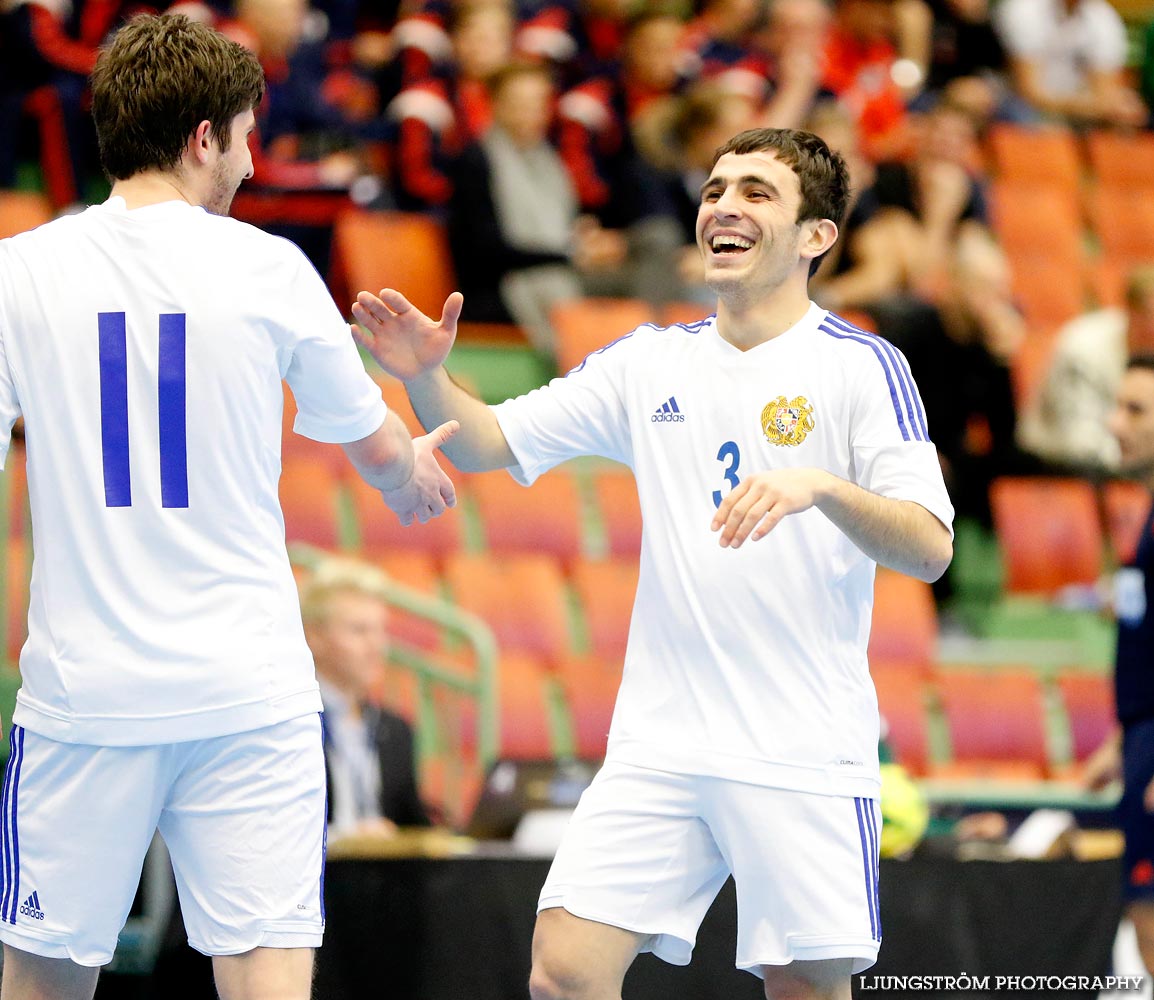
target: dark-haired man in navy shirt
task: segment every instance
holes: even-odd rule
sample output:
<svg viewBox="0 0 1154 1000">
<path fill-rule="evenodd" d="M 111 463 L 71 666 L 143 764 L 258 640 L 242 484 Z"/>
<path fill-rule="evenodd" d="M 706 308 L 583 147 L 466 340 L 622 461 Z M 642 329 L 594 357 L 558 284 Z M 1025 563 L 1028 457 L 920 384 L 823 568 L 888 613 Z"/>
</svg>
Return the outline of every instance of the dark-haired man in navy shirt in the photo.
<svg viewBox="0 0 1154 1000">
<path fill-rule="evenodd" d="M 1125 890 L 1129 916 L 1136 928 L 1140 952 L 1147 970 L 1154 970 L 1154 508 L 1145 520 L 1134 557 L 1117 572 L 1113 599 L 1118 623 L 1115 683 L 1119 728 L 1089 761 L 1085 780 L 1094 788 L 1120 776 L 1123 781 L 1123 794 L 1118 813 L 1125 836 Z M 1119 389 L 1109 428 L 1119 443 L 1122 472 L 1146 485 L 1154 494 L 1154 354 L 1131 357 Z"/>
</svg>

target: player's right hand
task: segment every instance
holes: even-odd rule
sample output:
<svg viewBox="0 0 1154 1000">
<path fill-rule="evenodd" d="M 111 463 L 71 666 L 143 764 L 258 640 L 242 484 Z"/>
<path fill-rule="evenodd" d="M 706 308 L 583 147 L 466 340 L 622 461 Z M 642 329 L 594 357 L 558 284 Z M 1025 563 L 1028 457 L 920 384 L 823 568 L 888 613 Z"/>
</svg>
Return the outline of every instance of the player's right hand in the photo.
<svg viewBox="0 0 1154 1000">
<path fill-rule="evenodd" d="M 381 491 L 387 506 L 396 513 L 403 526 L 409 526 L 415 521 L 425 523 L 456 504 L 455 487 L 437 461 L 436 453 L 460 428 L 459 422 L 452 420 L 442 424 L 429 433 L 413 439 L 414 461 L 412 472 L 407 481 L 395 489 Z"/>
<path fill-rule="evenodd" d="M 445 302 L 440 322 L 435 322 L 414 306 L 398 290 L 382 289 L 378 296 L 366 291 L 359 292 L 351 310 L 359 326 L 351 326 L 354 338 L 367 350 L 386 372 L 406 383 L 438 368 L 448 355 L 456 336 L 457 324 L 463 305 L 463 296 L 458 292 L 451 293 Z"/>
</svg>

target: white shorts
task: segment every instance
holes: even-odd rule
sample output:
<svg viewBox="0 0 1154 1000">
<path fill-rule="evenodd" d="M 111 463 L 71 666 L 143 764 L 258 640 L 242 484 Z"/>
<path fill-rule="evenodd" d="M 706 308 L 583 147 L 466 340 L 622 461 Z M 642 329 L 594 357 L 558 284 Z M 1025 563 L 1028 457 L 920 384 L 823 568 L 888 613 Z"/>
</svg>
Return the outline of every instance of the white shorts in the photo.
<svg viewBox="0 0 1154 1000">
<path fill-rule="evenodd" d="M 26 952 L 95 967 L 109 962 L 133 901 L 146 851 L 158 828 L 170 852 L 190 945 L 208 955 L 240 954 L 256 947 L 319 947 L 324 925 L 322 890 L 326 820 L 324 760 L 319 715 L 308 715 L 255 731 L 204 740 L 144 747 L 109 747 L 61 743 L 14 725 L 10 734 L 11 753 L 0 798 L 0 941 Z"/>
<path fill-rule="evenodd" d="M 762 965 L 852 957 L 854 975 L 875 963 L 881 938 L 877 888 L 880 815 L 877 800 L 831 796 L 772 788 L 712 777 L 677 774 L 608 761 L 581 798 L 540 895 L 538 910 L 561 906 L 573 915 L 651 936 L 643 949 L 675 965 L 689 964 L 699 925 L 729 874 L 735 877 L 738 907 L 737 967 L 759 975 Z"/>
</svg>

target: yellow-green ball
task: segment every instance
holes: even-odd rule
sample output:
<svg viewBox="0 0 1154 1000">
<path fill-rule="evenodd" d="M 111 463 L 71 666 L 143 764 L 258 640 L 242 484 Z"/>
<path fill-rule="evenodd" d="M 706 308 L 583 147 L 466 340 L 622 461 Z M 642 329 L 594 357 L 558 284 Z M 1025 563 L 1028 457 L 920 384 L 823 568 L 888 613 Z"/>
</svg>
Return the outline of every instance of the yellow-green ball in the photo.
<svg viewBox="0 0 1154 1000">
<path fill-rule="evenodd" d="M 880 851 L 882 857 L 897 857 L 908 853 L 919 843 L 925 832 L 929 821 L 929 808 L 922 792 L 903 767 L 895 763 L 883 763 L 881 767 L 881 807 L 883 823 L 881 836 Z"/>
</svg>

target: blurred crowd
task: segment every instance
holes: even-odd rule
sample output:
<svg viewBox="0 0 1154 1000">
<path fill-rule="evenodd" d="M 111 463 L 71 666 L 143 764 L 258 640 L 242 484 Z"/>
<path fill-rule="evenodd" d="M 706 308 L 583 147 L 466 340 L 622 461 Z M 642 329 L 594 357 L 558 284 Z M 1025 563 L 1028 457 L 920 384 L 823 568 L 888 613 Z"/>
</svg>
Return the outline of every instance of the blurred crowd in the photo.
<svg viewBox="0 0 1154 1000">
<path fill-rule="evenodd" d="M 430 213 L 444 224 L 470 322 L 516 322 L 543 353 L 553 351 L 552 305 L 579 296 L 626 296 L 656 304 L 709 299 L 693 242 L 698 191 L 717 145 L 744 127 L 805 127 L 822 134 L 849 162 L 856 195 L 842 237 L 811 283 L 814 299 L 875 329 L 907 351 L 961 512 L 983 518 L 990 476 L 1047 467 L 1110 468 L 1109 442 L 1068 447 L 1069 402 L 1080 386 L 1058 385 L 1026 415 L 1011 367 L 1028 334 L 1005 251 L 992 226 L 985 135 L 1000 122 L 1139 131 L 1149 128 L 1154 70 L 1133 60 L 1127 26 L 1107 0 L 696 0 L 318 0 L 186 0 L 169 8 L 212 23 L 258 53 L 268 80 L 254 144 L 255 176 L 237 198 L 236 214 L 296 238 L 326 272 L 331 219 L 350 204 Z M 86 103 L 86 80 L 101 42 L 140 7 L 135 0 L 0 0 L 0 188 L 14 186 L 19 163 L 35 162 L 58 209 L 85 199 L 99 174 Z M 1088 333 L 1090 361 L 1118 376 L 1128 337 L 1154 336 L 1152 277 L 1137 270 L 1124 301 Z M 1089 434 L 1105 425 L 1084 415 L 1075 422 Z M 1099 334 L 1118 342 L 1108 358 L 1097 347 Z"/>
</svg>

